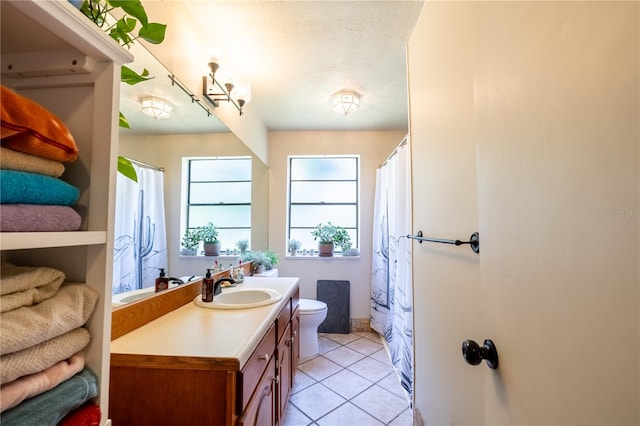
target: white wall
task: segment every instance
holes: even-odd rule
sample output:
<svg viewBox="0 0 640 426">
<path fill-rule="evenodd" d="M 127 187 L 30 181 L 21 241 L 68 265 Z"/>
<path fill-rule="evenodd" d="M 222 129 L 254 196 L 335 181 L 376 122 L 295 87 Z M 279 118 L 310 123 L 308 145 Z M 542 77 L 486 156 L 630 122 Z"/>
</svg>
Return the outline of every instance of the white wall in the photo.
<svg viewBox="0 0 640 426">
<path fill-rule="evenodd" d="M 167 272 L 171 276 L 198 275 L 202 276 L 213 263 L 213 259 L 200 256 L 179 256 L 180 244 L 182 236 L 180 225 L 180 215 L 183 207 L 181 202 L 182 186 L 182 158 L 194 156 L 231 156 L 242 155 L 253 156 L 252 152 L 231 133 L 210 134 L 161 135 L 145 136 L 129 136 L 120 134 L 120 155 L 165 169 L 165 212 L 167 223 L 167 239 L 169 263 Z M 266 166 L 254 156 L 252 175 L 252 247 L 263 247 L 267 245 L 268 202 L 265 190 L 268 180 L 268 172 Z M 234 248 L 236 242 L 223 242 L 223 249 L 229 247 Z M 235 259 L 228 258 L 222 263 L 225 267 Z"/>
<path fill-rule="evenodd" d="M 403 131 L 390 131 L 386 132 L 269 132 L 269 166 L 270 170 L 269 189 L 269 245 L 281 254 L 278 270 L 281 276 L 300 276 L 301 297 L 316 299 L 316 283 L 318 279 L 350 280 L 351 288 L 351 318 L 369 318 L 371 262 L 371 236 L 375 189 L 375 177 L 376 169 L 402 140 L 407 133 Z M 286 252 L 287 178 L 287 159 L 289 155 L 324 155 L 359 154 L 361 159 L 361 208 L 360 215 L 361 223 L 360 258 L 305 258 L 301 255 L 291 259 L 284 256 Z"/>
<path fill-rule="evenodd" d="M 638 2 L 426 2 L 409 45 L 409 72 L 414 189 L 414 226 L 444 233 L 464 232 L 477 216 L 482 252 L 474 263 L 462 249 L 416 247 L 414 257 L 415 309 L 416 374 L 415 407 L 429 425 L 476 424 L 588 425 L 640 424 L 640 305 L 640 134 L 639 129 L 640 11 Z M 486 337 L 496 341 L 501 365 L 497 371 L 465 365 L 460 354 L 460 342 L 469 337 L 481 343 Z M 468 199 L 478 203 L 476 208 L 459 205 Z M 476 178 L 466 173 L 475 161 Z"/>
</svg>

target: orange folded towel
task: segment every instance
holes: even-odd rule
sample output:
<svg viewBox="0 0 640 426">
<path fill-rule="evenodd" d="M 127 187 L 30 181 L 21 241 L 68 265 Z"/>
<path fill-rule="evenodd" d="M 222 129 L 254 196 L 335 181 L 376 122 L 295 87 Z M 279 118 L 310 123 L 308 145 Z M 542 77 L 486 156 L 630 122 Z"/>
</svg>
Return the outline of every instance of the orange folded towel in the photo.
<svg viewBox="0 0 640 426">
<path fill-rule="evenodd" d="M 1 130 L 2 146 L 18 151 L 57 161 L 66 162 L 74 161 L 78 155 L 78 150 L 74 139 L 64 122 L 50 111 L 41 105 L 1 85 L 0 105 L 1 113 Z"/>
</svg>

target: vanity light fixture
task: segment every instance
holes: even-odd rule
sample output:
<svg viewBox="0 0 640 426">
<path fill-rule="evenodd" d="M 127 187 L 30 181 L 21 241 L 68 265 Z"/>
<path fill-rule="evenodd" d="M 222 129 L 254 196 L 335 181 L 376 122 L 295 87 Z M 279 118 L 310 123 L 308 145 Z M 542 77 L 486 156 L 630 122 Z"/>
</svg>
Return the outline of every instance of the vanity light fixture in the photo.
<svg viewBox="0 0 640 426">
<path fill-rule="evenodd" d="M 142 105 L 142 112 L 149 116 L 153 118 L 158 119 L 168 118 L 172 110 L 172 106 L 165 100 L 160 98 L 154 97 L 146 97 L 141 99 Z"/>
<path fill-rule="evenodd" d="M 210 71 L 209 75 L 203 77 L 203 95 L 214 107 L 218 107 L 221 101 L 227 101 L 234 105 L 238 110 L 240 115 L 243 115 L 243 107 L 249 100 L 248 89 L 241 87 L 237 87 L 229 80 L 221 84 L 220 80 L 215 78 L 216 73 L 220 66 L 217 58 L 211 58 L 208 63 Z M 210 77 L 211 83 L 208 82 Z"/>
<path fill-rule="evenodd" d="M 358 94 L 352 91 L 340 91 L 333 96 L 333 107 L 335 112 L 342 113 L 346 116 L 346 115 L 350 113 L 358 110 L 360 103 L 360 99 Z"/>
</svg>

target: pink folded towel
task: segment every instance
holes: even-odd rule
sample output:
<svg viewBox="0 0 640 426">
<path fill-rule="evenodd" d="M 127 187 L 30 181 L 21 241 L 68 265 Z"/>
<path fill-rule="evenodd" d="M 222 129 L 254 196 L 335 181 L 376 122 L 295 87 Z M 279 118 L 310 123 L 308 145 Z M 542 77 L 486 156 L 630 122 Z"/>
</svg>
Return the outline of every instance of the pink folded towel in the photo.
<svg viewBox="0 0 640 426">
<path fill-rule="evenodd" d="M 85 357 L 83 352 L 75 353 L 71 358 L 59 362 L 41 372 L 36 373 L 21 377 L 14 381 L 0 386 L 0 413 L 17 405 L 26 399 L 31 398 L 52 389 L 81 371 L 85 365 Z"/>
<path fill-rule="evenodd" d="M 20 377 L 39 372 L 48 368 L 60 361 L 68 359 L 76 353 L 81 351 L 86 348 L 90 340 L 90 336 L 88 331 L 81 327 L 49 340 L 18 352 L 0 356 L 0 384 L 12 382 Z"/>
</svg>

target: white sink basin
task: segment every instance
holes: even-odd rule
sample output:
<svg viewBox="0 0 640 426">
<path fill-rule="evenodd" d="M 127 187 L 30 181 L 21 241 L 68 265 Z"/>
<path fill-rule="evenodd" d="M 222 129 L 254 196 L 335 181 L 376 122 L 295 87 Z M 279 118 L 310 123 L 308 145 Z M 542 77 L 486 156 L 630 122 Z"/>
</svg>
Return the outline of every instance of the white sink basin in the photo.
<svg viewBox="0 0 640 426">
<path fill-rule="evenodd" d="M 282 299 L 281 294 L 274 290 L 266 288 L 247 288 L 243 289 L 233 289 L 223 290 L 223 293 L 215 296 L 213 302 L 204 302 L 199 294 L 194 300 L 197 306 L 214 309 L 242 309 L 258 307 L 272 304 Z"/>
<path fill-rule="evenodd" d="M 152 295 L 156 294 L 155 287 L 146 287 L 148 288 L 140 289 L 112 296 L 112 306 L 113 308 L 121 306 L 139 300 L 146 298 Z M 178 284 L 170 283 L 168 287 L 170 289 L 178 286 Z"/>
</svg>

